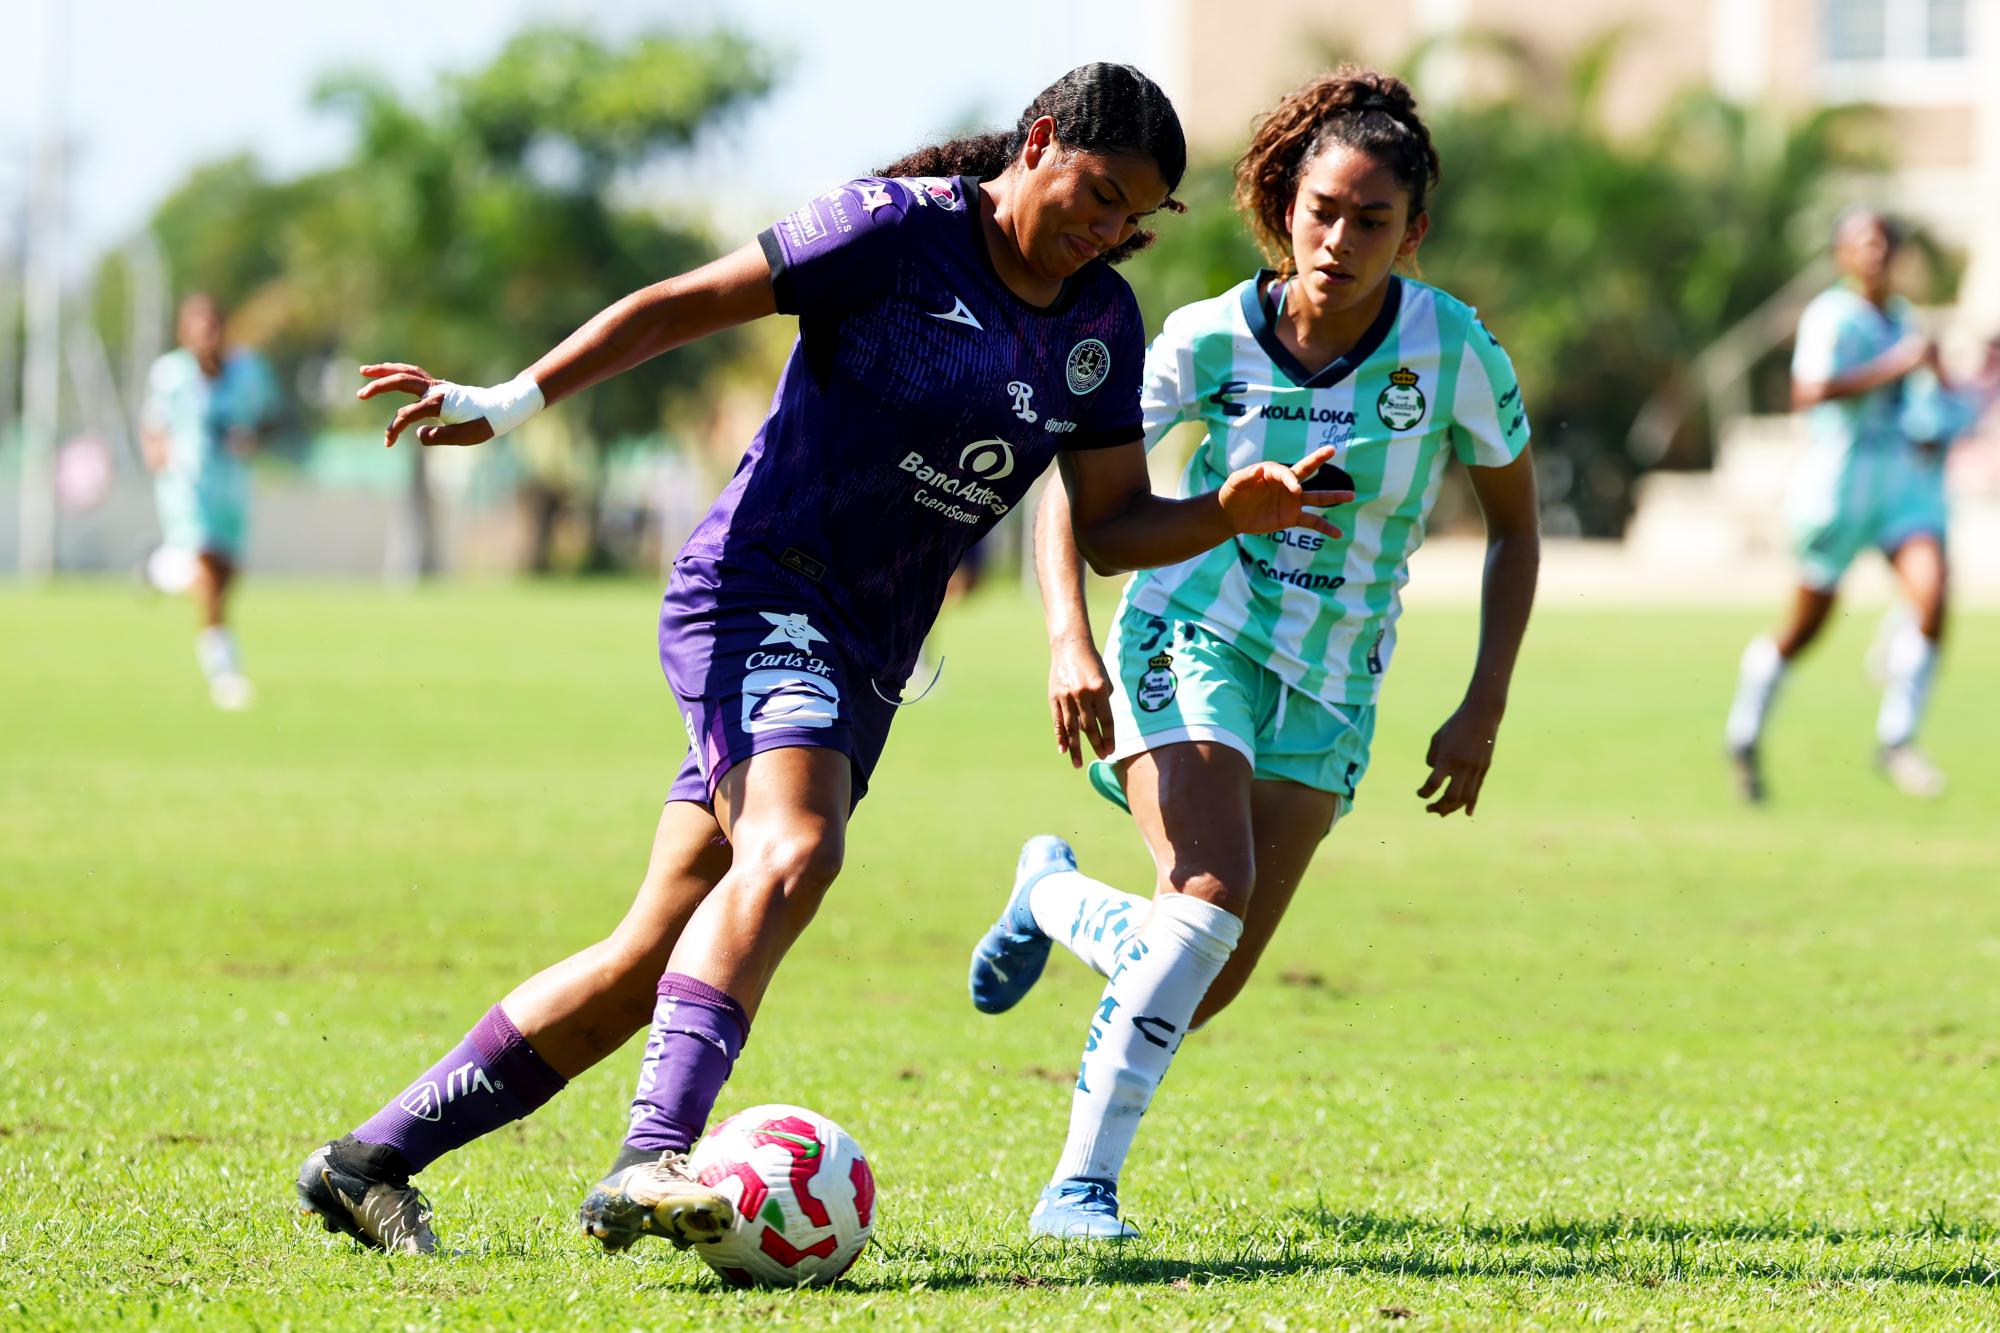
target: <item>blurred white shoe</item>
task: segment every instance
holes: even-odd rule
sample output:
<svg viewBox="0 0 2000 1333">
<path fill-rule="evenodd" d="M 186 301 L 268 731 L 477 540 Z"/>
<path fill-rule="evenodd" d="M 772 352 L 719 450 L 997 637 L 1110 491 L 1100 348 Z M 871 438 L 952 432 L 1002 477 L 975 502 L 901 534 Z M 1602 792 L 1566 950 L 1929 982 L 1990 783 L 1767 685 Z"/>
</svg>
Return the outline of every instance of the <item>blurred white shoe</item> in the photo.
<svg viewBox="0 0 2000 1333">
<path fill-rule="evenodd" d="M 211 700 L 217 708 L 227 711 L 240 711 L 249 708 L 254 698 L 254 690 L 250 681 L 239 673 L 226 673 L 214 677 L 210 683 Z"/>
<path fill-rule="evenodd" d="M 1883 746 L 1878 752 L 1878 766 L 1891 783 L 1904 794 L 1925 799 L 1936 799 L 1944 793 L 1947 784 L 1944 774 L 1914 745 Z"/>
</svg>

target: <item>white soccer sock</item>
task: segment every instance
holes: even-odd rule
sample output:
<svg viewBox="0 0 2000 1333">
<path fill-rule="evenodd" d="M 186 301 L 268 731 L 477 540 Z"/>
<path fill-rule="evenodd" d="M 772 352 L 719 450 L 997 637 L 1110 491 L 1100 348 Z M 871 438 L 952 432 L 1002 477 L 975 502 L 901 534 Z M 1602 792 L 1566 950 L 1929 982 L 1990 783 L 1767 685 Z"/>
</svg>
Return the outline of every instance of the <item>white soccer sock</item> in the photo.
<svg viewBox="0 0 2000 1333">
<path fill-rule="evenodd" d="M 197 660 L 205 677 L 212 681 L 220 676 L 240 674 L 236 644 L 232 633 L 224 626 L 210 626 L 200 629 L 196 636 L 196 650 Z"/>
<path fill-rule="evenodd" d="M 1906 624 L 1900 628 L 1891 644 L 1887 662 L 1887 679 L 1877 722 L 1877 740 L 1884 747 L 1902 746 L 1912 742 L 1926 705 L 1935 675 L 1939 654 L 1937 643 L 1926 637 L 1914 624 Z"/>
<path fill-rule="evenodd" d="M 1784 676 L 1786 664 L 1770 637 L 1760 635 L 1747 646 L 1741 658 L 1738 688 L 1726 723 L 1726 738 L 1732 749 L 1748 749 L 1758 743 L 1778 687 Z"/>
<path fill-rule="evenodd" d="M 1055 871 L 1043 876 L 1029 892 L 1029 907 L 1041 932 L 1068 949 L 1100 975 L 1108 975 L 1116 964 L 1118 946 L 1137 934 L 1151 904 L 1147 899 L 1126 893 L 1076 871 Z"/>
<path fill-rule="evenodd" d="M 1053 1179 L 1076 1177 L 1116 1181 L 1140 1121 L 1198 1005 L 1239 941 L 1243 922 L 1231 913 L 1183 893 L 1160 894 L 1139 933 L 1124 945 L 1090 1025 L 1073 1098 L 1068 1136 Z"/>
</svg>

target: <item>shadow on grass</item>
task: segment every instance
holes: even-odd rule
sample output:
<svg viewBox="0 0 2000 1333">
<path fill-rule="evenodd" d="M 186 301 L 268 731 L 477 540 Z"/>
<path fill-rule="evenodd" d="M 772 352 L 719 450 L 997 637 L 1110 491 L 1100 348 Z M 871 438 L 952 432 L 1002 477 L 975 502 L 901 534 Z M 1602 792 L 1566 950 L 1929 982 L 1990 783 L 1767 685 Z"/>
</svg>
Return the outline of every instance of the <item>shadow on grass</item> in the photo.
<svg viewBox="0 0 2000 1333">
<path fill-rule="evenodd" d="M 933 1243 L 877 1246 L 884 1267 L 850 1275 L 851 1285 L 876 1290 L 1066 1287 L 1109 1284 L 1195 1286 L 1346 1273 L 1429 1279 L 1607 1279 L 1643 1286 L 1744 1279 L 1820 1286 L 1888 1282 L 2000 1289 L 2000 1228 L 1980 1219 L 1952 1220 L 1936 1213 L 1906 1224 L 1851 1229 L 1809 1219 L 1721 1218 L 1700 1221 L 1626 1215 L 1487 1220 L 1335 1213 L 1323 1208 L 1293 1209 L 1268 1219 L 1267 1234 L 1220 1245 L 1172 1233 L 1119 1246 L 1045 1240 L 1012 1245 L 957 1248 Z M 1169 1251 L 1208 1250 L 1197 1258 L 1174 1257 Z"/>
</svg>

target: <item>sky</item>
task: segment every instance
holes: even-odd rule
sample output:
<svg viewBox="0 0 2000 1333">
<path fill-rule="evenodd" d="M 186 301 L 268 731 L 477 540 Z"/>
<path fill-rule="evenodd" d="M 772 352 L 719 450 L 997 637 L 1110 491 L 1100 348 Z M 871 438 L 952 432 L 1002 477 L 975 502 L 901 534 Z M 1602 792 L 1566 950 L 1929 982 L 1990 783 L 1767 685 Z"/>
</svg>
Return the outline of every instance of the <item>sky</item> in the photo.
<svg viewBox="0 0 2000 1333">
<path fill-rule="evenodd" d="M 654 182 L 675 207 L 713 215 L 724 229 L 756 227 L 829 183 L 861 172 L 971 118 L 1008 123 L 1034 92 L 1072 65 L 1094 58 L 1153 64 L 1157 34 L 1146 21 L 1150 0 L 1011 0 L 1006 6 L 866 0 L 407 0 L 379 8 L 279 0 L 175 0 L 170 4 L 134 5 L 128 0 L 20 0 L 7 42 L 0 44 L 0 239 L 15 233 L 52 71 L 70 145 L 65 259 L 72 271 L 141 227 L 153 206 L 197 163 L 249 149 L 280 175 L 337 160 L 348 140 L 342 123 L 309 107 L 312 84 L 329 69 L 368 68 L 413 94 L 438 73 L 482 65 L 518 29 L 533 21 L 582 23 L 610 38 L 648 28 L 737 27 L 791 57 L 780 91 Z M 50 14 L 63 36 L 67 58 L 50 64 L 36 35 Z"/>
</svg>

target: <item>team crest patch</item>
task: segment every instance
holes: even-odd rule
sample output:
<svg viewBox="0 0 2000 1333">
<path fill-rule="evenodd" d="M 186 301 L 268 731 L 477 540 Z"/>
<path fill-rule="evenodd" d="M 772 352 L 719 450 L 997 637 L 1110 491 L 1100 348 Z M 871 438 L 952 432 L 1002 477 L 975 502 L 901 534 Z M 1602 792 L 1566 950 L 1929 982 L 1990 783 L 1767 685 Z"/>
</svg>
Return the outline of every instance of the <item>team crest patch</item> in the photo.
<svg viewBox="0 0 2000 1333">
<path fill-rule="evenodd" d="M 1422 420 L 1427 410 L 1427 402 L 1419 386 L 1420 375 L 1404 366 L 1391 373 L 1389 385 L 1383 390 L 1377 401 L 1378 414 L 1383 422 L 1393 430 L 1400 431 L 1409 429 Z"/>
<path fill-rule="evenodd" d="M 1108 376 L 1110 359 L 1107 345 L 1099 339 L 1091 338 L 1079 342 L 1071 349 L 1066 362 L 1065 370 L 1068 387 L 1074 395 L 1087 394 L 1101 385 Z"/>
<path fill-rule="evenodd" d="M 1177 677 L 1173 671 L 1171 653 L 1161 652 L 1148 659 L 1148 669 L 1140 678 L 1134 699 L 1140 709 L 1147 712 L 1159 712 L 1173 701 L 1177 692 Z"/>
</svg>

